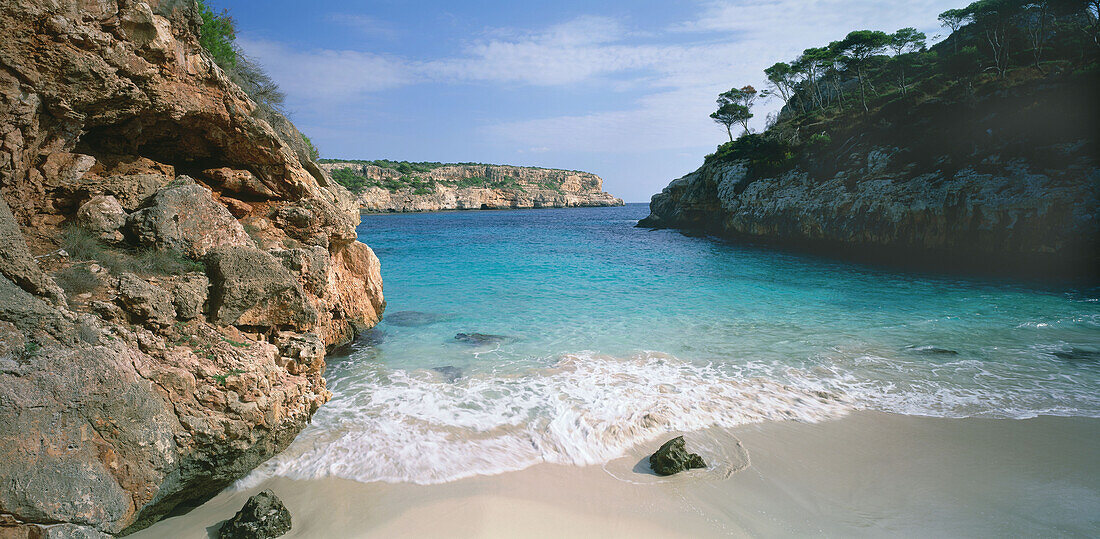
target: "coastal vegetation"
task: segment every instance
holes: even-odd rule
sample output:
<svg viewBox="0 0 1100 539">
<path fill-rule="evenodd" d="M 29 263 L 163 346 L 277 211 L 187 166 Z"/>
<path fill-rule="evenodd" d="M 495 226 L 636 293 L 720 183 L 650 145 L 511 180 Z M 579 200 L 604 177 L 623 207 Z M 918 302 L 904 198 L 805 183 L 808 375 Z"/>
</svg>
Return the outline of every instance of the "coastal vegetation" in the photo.
<svg viewBox="0 0 1100 539">
<path fill-rule="evenodd" d="M 907 27 L 891 33 L 877 30 L 858 30 L 824 46 L 809 48 L 792 61 L 775 63 L 764 71 L 768 88 L 758 93 L 750 85 L 719 94 L 718 110 L 710 116 L 726 128 L 741 123 L 744 132 L 706 157 L 706 163 L 747 160 L 755 173 L 771 174 L 826 154 L 836 155 L 863 132 L 899 133 L 893 126 L 943 124 L 946 136 L 904 144 L 910 151 L 945 156 L 973 151 L 974 131 L 954 119 L 961 109 L 971 109 L 986 97 L 1022 94 L 1051 97 L 1060 93 L 1072 94 L 1069 102 L 1046 99 L 1015 110 L 1007 107 L 998 112 L 1000 122 L 1033 127 L 1030 135 L 1072 140 L 1095 125 L 1087 107 L 1075 109 L 1097 85 L 1099 44 L 1098 2 L 1078 0 L 980 0 L 965 7 L 946 11 L 938 19 L 951 34 L 930 48 L 926 34 Z M 778 99 L 784 104 L 779 114 L 769 116 L 764 132 L 754 133 L 747 128 L 755 98 Z"/>
<path fill-rule="evenodd" d="M 495 166 L 476 163 L 462 163 L 416 162 L 381 160 L 346 160 L 320 159 L 319 163 L 346 163 L 359 166 L 332 169 L 331 173 L 335 181 L 356 194 L 370 187 L 378 187 L 393 192 L 409 189 L 416 195 L 428 194 L 436 191 L 438 186 L 445 186 L 457 189 L 466 188 L 510 189 L 526 190 L 524 184 L 517 178 L 509 176 L 490 178 L 480 176 L 445 179 L 438 179 L 425 176 L 426 173 L 445 166 Z M 385 175 L 379 178 L 370 178 L 362 171 L 362 166 L 374 166 L 389 171 L 394 171 L 401 176 Z M 560 190 L 560 186 L 545 181 L 545 188 Z"/>
</svg>

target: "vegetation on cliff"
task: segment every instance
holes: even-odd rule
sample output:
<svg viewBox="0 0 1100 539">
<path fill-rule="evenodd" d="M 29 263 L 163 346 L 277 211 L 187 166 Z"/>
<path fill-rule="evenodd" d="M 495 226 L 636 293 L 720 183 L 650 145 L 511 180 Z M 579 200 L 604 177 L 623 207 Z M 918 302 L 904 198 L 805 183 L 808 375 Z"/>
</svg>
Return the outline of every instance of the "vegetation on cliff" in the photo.
<svg viewBox="0 0 1100 539">
<path fill-rule="evenodd" d="M 1089 138 L 1092 142 L 1096 121 L 1098 38 L 1098 2 L 1077 0 L 980 0 L 960 9 L 947 10 L 939 19 L 952 32 L 945 40 L 928 49 L 925 34 L 908 27 L 892 33 L 861 29 L 825 46 L 807 49 L 792 62 L 779 62 L 765 70 L 769 87 L 758 96 L 783 100 L 784 107 L 778 115 L 769 117 L 764 133 L 746 133 L 706 157 L 706 163 L 747 160 L 754 174 L 772 174 L 812 160 L 823 166 L 824 156 L 839 157 L 858 138 L 873 133 L 892 139 L 906 138 L 907 128 L 922 126 L 933 129 L 937 136 L 899 141 L 906 151 L 942 161 L 939 165 L 961 167 L 984 141 L 981 133 L 997 124 L 1019 138 L 1016 150 L 1030 154 L 1027 142 L 1040 140 L 1045 144 Z M 757 91 L 748 86 L 723 93 L 713 117 L 720 124 L 746 123 Z M 977 103 L 991 97 L 1004 101 L 995 118 L 982 118 L 983 122 L 970 122 Z"/>
</svg>

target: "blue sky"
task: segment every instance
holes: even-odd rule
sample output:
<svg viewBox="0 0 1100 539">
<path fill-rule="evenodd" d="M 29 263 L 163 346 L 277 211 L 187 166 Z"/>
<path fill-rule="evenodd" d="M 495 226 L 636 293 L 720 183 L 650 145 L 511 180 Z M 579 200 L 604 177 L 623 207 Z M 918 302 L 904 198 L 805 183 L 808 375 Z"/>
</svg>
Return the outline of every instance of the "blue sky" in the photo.
<svg viewBox="0 0 1100 539">
<path fill-rule="evenodd" d="M 726 139 L 725 130 L 708 119 L 717 93 L 737 85 L 763 86 L 762 69 L 777 61 L 793 59 L 803 49 L 828 43 L 855 29 L 895 30 L 910 25 L 937 35 L 936 14 L 966 1 L 934 0 L 725 0 L 676 2 L 644 0 L 527 2 L 509 1 L 372 1 L 210 0 L 215 8 L 228 8 L 241 30 L 238 40 L 245 52 L 259 60 L 286 92 L 289 117 L 319 146 L 323 157 L 425 161 L 470 161 L 588 170 L 604 177 L 606 190 L 631 202 L 643 202 L 673 179 L 697 169 L 705 155 Z M 759 106 L 754 121 L 761 128 L 767 112 L 779 106 L 774 102 Z"/>
</svg>

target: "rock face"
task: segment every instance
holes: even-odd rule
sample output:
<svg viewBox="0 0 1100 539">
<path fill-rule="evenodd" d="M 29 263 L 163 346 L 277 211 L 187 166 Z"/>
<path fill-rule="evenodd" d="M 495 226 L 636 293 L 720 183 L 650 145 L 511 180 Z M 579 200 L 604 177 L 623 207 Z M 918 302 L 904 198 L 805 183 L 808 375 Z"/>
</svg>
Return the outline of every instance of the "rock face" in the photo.
<svg viewBox="0 0 1100 539">
<path fill-rule="evenodd" d="M 272 539 L 282 536 L 291 530 L 292 526 L 291 515 L 277 496 L 270 490 L 265 490 L 260 493 L 249 498 L 240 511 L 232 518 L 224 523 L 218 533 L 219 538 L 226 539 Z"/>
<path fill-rule="evenodd" d="M 433 186 L 420 192 L 410 186 L 393 190 L 378 186 L 365 187 L 356 197 L 362 210 L 372 212 L 419 212 L 424 211 L 608 206 L 622 206 L 623 201 L 602 190 L 602 179 L 594 174 L 583 172 L 525 167 L 490 165 L 444 165 L 425 172 L 412 173 L 414 177 Z M 408 176 L 398 170 L 350 162 L 326 162 L 319 166 L 328 171 L 349 169 L 357 175 L 374 182 L 394 181 Z M 486 186 L 462 186 L 475 179 Z"/>
<path fill-rule="evenodd" d="M 0 0 L 0 222 L 0 512 L 0 535 L 96 537 L 133 532 L 156 521 L 180 503 L 217 492 L 287 446 L 329 396 L 323 375 L 325 351 L 376 324 L 384 307 L 379 263 L 370 248 L 356 241 L 357 207 L 351 196 L 308 158 L 301 136 L 285 118 L 256 104 L 216 66 L 197 41 L 199 19 L 194 2 Z M 98 279 L 89 292 L 52 277 L 75 268 Z M 71 246 L 72 237 L 99 238 Z M 74 225 L 92 234 L 70 235 Z"/>
<path fill-rule="evenodd" d="M 778 169 L 754 165 L 752 159 L 714 160 L 672 183 L 650 200 L 651 215 L 638 224 L 644 227 L 695 229 L 731 238 L 908 265 L 994 272 L 1012 272 L 1044 277 L 1070 274 L 1097 279 L 1100 259 L 1100 165 L 1096 151 L 1094 82 L 1042 82 L 994 91 L 957 102 L 933 100 L 848 123 L 818 125 L 832 133 L 832 142 L 807 149 Z"/>
<path fill-rule="evenodd" d="M 703 468 L 707 466 L 701 455 L 687 452 L 684 438 L 679 436 L 663 444 L 649 459 L 651 469 L 659 475 L 666 476 L 692 469 Z"/>
</svg>

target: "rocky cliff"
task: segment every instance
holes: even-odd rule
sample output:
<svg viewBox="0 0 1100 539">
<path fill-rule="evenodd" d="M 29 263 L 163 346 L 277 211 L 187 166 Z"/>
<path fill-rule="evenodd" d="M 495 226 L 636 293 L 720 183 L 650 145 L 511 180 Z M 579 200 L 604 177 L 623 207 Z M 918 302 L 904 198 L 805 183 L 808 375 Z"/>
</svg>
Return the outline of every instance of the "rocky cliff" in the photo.
<svg viewBox="0 0 1100 539">
<path fill-rule="evenodd" d="M 356 196 L 361 209 L 373 212 L 411 212 L 449 210 L 576 207 L 587 206 L 622 206 L 623 201 L 603 191 L 601 177 L 584 172 L 526 167 L 472 164 L 417 166 L 412 171 L 365 163 L 330 161 L 319 166 L 334 174 L 349 174 L 358 179 Z"/>
<path fill-rule="evenodd" d="M 378 260 L 367 246 L 356 241 L 357 209 L 351 197 L 310 160 L 298 131 L 280 115 L 253 102 L 202 50 L 196 36 L 201 22 L 193 0 L 152 1 L 0 0 L 0 229 L 0 537 L 121 535 L 148 525 L 185 501 L 213 494 L 286 446 L 329 397 L 322 375 L 326 350 L 376 323 L 384 307 Z"/>
<path fill-rule="evenodd" d="M 1002 82 L 991 83 L 966 100 L 929 99 L 900 101 L 893 107 L 814 126 L 816 132 L 830 132 L 831 140 L 788 152 L 778 167 L 766 148 L 752 149 L 724 159 L 713 156 L 701 168 L 672 182 L 650 202 L 651 215 L 638 224 L 642 227 L 695 229 L 735 239 L 805 249 L 828 254 L 918 267 L 1018 273 L 1042 277 L 1070 275 L 1096 279 L 1099 267 L 1098 244 L 1100 237 L 1100 163 L 1097 159 L 1095 79 L 1055 80 L 1050 77 L 1006 88 Z"/>
</svg>

